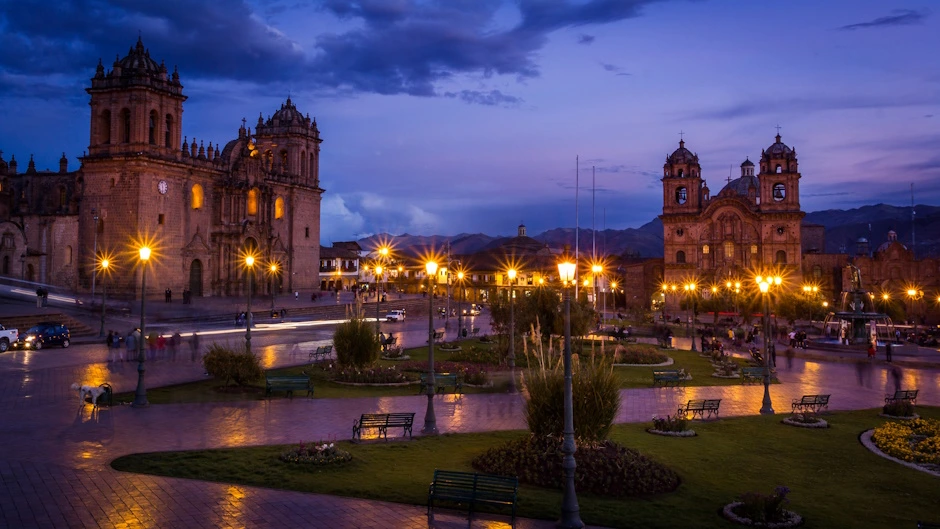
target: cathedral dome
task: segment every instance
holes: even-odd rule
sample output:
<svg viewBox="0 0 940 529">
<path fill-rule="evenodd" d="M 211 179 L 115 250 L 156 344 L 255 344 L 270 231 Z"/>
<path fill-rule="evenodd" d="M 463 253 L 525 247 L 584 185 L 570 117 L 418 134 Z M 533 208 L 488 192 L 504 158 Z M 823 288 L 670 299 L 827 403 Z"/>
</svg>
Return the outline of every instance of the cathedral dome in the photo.
<svg viewBox="0 0 940 529">
<path fill-rule="evenodd" d="M 679 144 L 679 148 L 675 150 L 672 154 L 667 157 L 667 164 L 698 163 L 698 157 L 684 146 L 684 140 L 680 140 Z"/>
<path fill-rule="evenodd" d="M 778 158 L 792 153 L 792 149 L 781 141 L 781 137 L 778 133 L 775 138 L 776 139 L 775 143 L 774 143 L 765 150 L 766 154 L 772 157 Z"/>
<path fill-rule="evenodd" d="M 122 59 L 115 62 L 115 65 L 126 71 L 133 71 L 142 70 L 143 72 L 156 74 L 161 72 L 161 66 L 149 56 L 149 50 L 145 49 L 140 37 L 135 47 L 130 48 L 128 55 Z"/>
<path fill-rule="evenodd" d="M 276 121 L 279 125 L 300 125 L 305 124 L 305 118 L 297 109 L 289 97 L 288 97 L 285 103 L 281 105 L 280 109 L 274 113 L 271 119 Z"/>
<path fill-rule="evenodd" d="M 746 158 L 746 160 L 739 166 L 743 168 L 746 167 L 754 167 L 755 164 L 748 159 L 750 158 Z"/>
<path fill-rule="evenodd" d="M 753 188 L 756 196 L 760 197 L 760 187 L 758 178 L 752 175 L 748 175 L 732 180 L 725 185 L 720 192 L 719 195 L 723 195 L 732 194 L 746 197 L 749 196 L 750 189 Z"/>
</svg>

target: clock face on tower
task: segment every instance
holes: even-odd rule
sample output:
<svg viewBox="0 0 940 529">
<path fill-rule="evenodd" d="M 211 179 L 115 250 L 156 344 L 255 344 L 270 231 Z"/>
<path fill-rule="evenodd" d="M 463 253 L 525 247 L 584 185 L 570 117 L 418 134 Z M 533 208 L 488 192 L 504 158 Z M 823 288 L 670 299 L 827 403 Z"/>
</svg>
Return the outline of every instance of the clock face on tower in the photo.
<svg viewBox="0 0 940 529">
<path fill-rule="evenodd" d="M 164 180 L 160 180 L 158 184 L 158 190 L 160 194 L 166 194 L 168 191 L 168 183 Z"/>
</svg>

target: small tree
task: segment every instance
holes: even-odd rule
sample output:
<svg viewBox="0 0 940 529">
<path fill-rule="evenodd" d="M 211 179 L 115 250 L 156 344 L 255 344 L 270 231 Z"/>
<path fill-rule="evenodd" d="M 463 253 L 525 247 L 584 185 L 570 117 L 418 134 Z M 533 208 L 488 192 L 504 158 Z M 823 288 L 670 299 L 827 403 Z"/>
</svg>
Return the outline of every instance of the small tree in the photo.
<svg viewBox="0 0 940 529">
<path fill-rule="evenodd" d="M 261 379 L 263 372 L 258 359 L 253 353 L 245 349 L 239 351 L 224 345 L 212 343 L 203 359 L 204 368 L 208 374 L 223 381 L 227 386 L 234 381 L 236 385 L 243 386 L 248 385 Z"/>
<path fill-rule="evenodd" d="M 337 326 L 333 338 L 333 345 L 337 355 L 337 359 L 340 364 L 359 368 L 371 365 L 376 361 L 380 353 L 381 346 L 375 331 L 375 326 L 356 316 Z"/>
</svg>

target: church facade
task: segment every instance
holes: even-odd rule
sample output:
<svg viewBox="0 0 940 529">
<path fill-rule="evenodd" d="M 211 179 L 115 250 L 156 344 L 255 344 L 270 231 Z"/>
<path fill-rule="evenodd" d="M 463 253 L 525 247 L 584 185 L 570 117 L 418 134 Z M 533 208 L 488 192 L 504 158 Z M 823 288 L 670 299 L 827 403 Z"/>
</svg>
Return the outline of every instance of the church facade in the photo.
<svg viewBox="0 0 940 529">
<path fill-rule="evenodd" d="M 109 291 L 131 296 L 139 290 L 140 276 L 137 247 L 144 242 L 154 246 L 147 274 L 148 293 L 189 290 L 193 296 L 238 295 L 246 289 L 245 255 L 255 255 L 256 290 L 273 287 L 287 290 L 319 288 L 320 202 L 324 191 L 319 185 L 320 134 L 315 120 L 302 114 L 289 98 L 270 118 L 259 117 L 253 132 L 243 120 L 235 138 L 223 145 L 188 139 L 181 131 L 185 97 L 178 73 L 155 62 L 140 40 L 123 59 L 116 60 L 107 72 L 100 61 L 90 85 L 90 141 L 78 170 L 69 173 L 64 155 L 58 172 L 36 171 L 32 160 L 26 173 L 18 173 L 15 158 L 6 163 L 0 155 L 0 253 L 3 275 L 82 290 L 89 288 L 100 257 L 109 255 L 115 272 L 95 279 L 108 282 Z M 270 277 L 272 263 L 278 270 Z"/>
<path fill-rule="evenodd" d="M 679 142 L 679 148 L 667 156 L 663 169 L 663 211 L 661 217 L 664 233 L 663 283 L 679 285 L 694 280 L 700 285 L 719 284 L 751 277 L 756 274 L 771 272 L 789 275 L 789 281 L 798 284 L 802 279 L 801 265 L 802 249 L 801 221 L 804 215 L 800 208 L 799 195 L 800 173 L 795 149 L 784 144 L 778 133 L 774 143 L 762 151 L 758 164 L 746 159 L 740 166 L 740 176 L 727 182 L 717 194 L 712 194 L 702 174 L 698 155 L 686 148 L 684 140 Z M 679 301 L 667 296 L 666 303 L 673 307 Z"/>
</svg>

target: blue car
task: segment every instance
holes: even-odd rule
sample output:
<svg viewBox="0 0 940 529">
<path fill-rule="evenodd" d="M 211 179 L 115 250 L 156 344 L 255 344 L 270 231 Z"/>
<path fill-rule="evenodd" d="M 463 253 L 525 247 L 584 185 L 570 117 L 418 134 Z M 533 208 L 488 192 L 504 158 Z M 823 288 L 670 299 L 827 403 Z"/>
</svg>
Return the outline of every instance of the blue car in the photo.
<svg viewBox="0 0 940 529">
<path fill-rule="evenodd" d="M 29 349 L 38 350 L 51 345 L 58 345 L 64 348 L 70 347 L 70 333 L 68 327 L 61 323 L 49 322 L 44 322 L 32 327 L 24 333 L 20 335 L 18 340 L 14 344 L 14 349 Z"/>
</svg>

